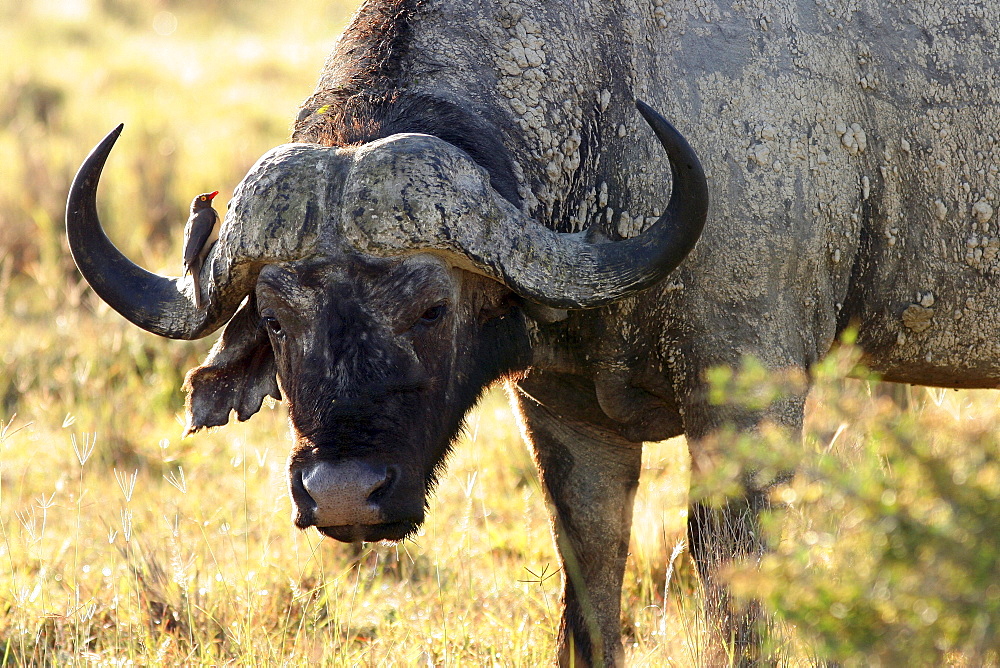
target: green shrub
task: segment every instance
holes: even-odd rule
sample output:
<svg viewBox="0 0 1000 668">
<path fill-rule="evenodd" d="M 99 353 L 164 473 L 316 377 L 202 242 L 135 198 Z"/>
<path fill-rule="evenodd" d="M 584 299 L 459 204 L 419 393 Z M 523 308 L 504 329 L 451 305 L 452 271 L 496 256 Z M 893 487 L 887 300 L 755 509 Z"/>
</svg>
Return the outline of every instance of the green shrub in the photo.
<svg viewBox="0 0 1000 668">
<path fill-rule="evenodd" d="M 741 472 L 752 470 L 766 480 L 781 470 L 795 470 L 794 479 L 771 490 L 775 508 L 763 522 L 771 548 L 758 564 L 738 566 L 731 574 L 734 589 L 745 596 L 756 598 L 786 626 L 786 644 L 802 644 L 806 653 L 852 665 L 996 665 L 1000 651 L 1000 446 L 991 415 L 997 407 L 993 391 L 959 393 L 921 389 L 908 409 L 891 400 L 891 392 L 870 391 L 876 381 L 846 379 L 846 373 L 864 376 L 858 350 L 846 345 L 812 371 L 814 385 L 803 440 L 766 428 L 760 434 L 730 438 L 728 463 L 701 493 L 724 493 Z M 738 403 L 779 400 L 786 385 L 769 382 L 758 364 L 749 363 L 740 374 L 721 370 L 714 375 L 716 400 Z"/>
</svg>

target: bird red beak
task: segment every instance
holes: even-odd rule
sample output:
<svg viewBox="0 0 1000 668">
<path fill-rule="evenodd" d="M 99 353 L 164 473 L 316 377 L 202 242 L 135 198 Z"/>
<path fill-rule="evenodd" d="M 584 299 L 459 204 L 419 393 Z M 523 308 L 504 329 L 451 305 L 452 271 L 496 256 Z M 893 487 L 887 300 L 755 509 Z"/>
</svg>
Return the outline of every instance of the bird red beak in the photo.
<svg viewBox="0 0 1000 668">
<path fill-rule="evenodd" d="M 219 194 L 219 191 L 214 191 L 208 195 L 209 200 L 211 201 L 215 196 Z"/>
</svg>

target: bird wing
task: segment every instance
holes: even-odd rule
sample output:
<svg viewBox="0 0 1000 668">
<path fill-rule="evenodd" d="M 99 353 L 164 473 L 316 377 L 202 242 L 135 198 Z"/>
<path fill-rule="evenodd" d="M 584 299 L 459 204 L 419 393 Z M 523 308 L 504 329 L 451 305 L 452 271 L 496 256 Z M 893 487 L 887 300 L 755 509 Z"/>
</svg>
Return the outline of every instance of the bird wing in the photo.
<svg viewBox="0 0 1000 668">
<path fill-rule="evenodd" d="M 185 268 L 191 268 L 211 235 L 218 220 L 218 213 L 212 208 L 202 209 L 190 216 L 185 227 L 185 244 L 183 254 Z"/>
</svg>

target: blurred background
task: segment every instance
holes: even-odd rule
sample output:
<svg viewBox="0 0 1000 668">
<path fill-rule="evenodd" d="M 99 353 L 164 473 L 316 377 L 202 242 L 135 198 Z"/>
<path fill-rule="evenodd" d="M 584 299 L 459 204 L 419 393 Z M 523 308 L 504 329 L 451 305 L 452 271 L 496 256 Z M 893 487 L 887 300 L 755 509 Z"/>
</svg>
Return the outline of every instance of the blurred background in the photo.
<svg viewBox="0 0 1000 668">
<path fill-rule="evenodd" d="M 113 237 L 131 255 L 155 265 L 175 256 L 189 200 L 200 191 L 222 189 L 225 196 L 262 151 L 286 139 L 299 102 L 309 94 L 328 51 L 357 3 L 304 1 L 274 12 L 273 5 L 258 0 L 236 3 L 195 1 L 131 2 L 111 0 L 3 0 L 0 34 L 5 55 L 0 64 L 0 152 L 5 174 L 0 199 L 3 230 L 0 249 L 11 280 L 55 270 L 68 259 L 59 244 L 66 189 L 82 157 L 111 128 L 124 121 L 126 133 L 107 169 L 107 185 L 100 198 Z"/>
<path fill-rule="evenodd" d="M 211 341 L 170 345 L 124 326 L 87 288 L 68 254 L 63 227 L 66 193 L 77 167 L 93 146 L 120 121 L 125 131 L 106 167 L 98 198 L 102 219 L 113 241 L 132 259 L 151 270 L 172 275 L 183 274 L 180 250 L 190 200 L 201 191 L 221 190 L 216 207 L 223 213 L 228 196 L 251 164 L 267 149 L 288 139 L 299 102 L 310 94 L 326 54 L 358 3 L 303 1 L 277 11 L 267 2 L 68 0 L 1 1 L 0 13 L 0 165 L 0 300 L 2 372 L 0 376 L 0 416 L 73 413 L 86 395 L 100 398 L 103 406 L 115 405 L 114 391 L 134 367 L 145 384 L 149 413 L 178 411 L 183 397 L 177 391 L 184 372 L 208 347 Z M 129 439 L 120 426 L 123 413 L 112 409 L 89 426 L 114 439 Z"/>
</svg>

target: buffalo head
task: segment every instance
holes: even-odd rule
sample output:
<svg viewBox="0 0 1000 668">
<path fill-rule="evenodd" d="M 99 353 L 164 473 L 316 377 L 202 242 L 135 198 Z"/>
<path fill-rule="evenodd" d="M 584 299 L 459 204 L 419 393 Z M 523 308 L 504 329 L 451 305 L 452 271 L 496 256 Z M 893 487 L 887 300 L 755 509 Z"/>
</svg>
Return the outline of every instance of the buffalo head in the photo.
<svg viewBox="0 0 1000 668">
<path fill-rule="evenodd" d="M 96 213 L 96 186 L 120 126 L 87 157 L 73 184 L 67 207 L 67 233 L 76 264 L 97 293 L 122 315 L 148 331 L 174 338 L 200 338 L 227 324 L 205 363 L 187 375 L 189 431 L 225 424 L 233 410 L 242 421 L 257 411 L 266 395 L 287 398 L 295 442 L 288 466 L 295 523 L 344 541 L 402 539 L 422 522 L 427 493 L 467 412 L 488 385 L 531 364 L 525 304 L 567 309 L 602 306 L 657 283 L 674 269 L 698 240 L 707 212 L 707 185 L 697 158 L 685 140 L 653 110 L 638 104 L 669 156 L 674 176 L 670 200 L 663 216 L 640 236 L 618 242 L 591 243 L 582 235 L 556 233 L 530 218 L 491 188 L 488 175 L 465 152 L 433 136 L 401 133 L 359 147 L 339 148 L 307 144 L 281 145 L 261 158 L 236 189 L 216 244 L 202 268 L 203 309 L 195 307 L 192 282 L 150 274 L 125 258 L 104 234 Z"/>
</svg>

